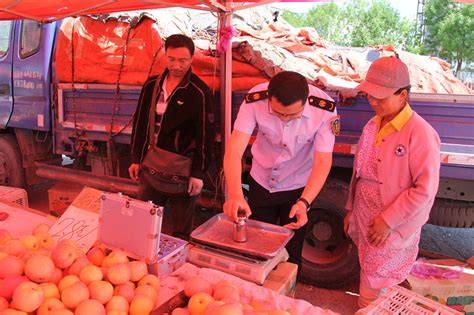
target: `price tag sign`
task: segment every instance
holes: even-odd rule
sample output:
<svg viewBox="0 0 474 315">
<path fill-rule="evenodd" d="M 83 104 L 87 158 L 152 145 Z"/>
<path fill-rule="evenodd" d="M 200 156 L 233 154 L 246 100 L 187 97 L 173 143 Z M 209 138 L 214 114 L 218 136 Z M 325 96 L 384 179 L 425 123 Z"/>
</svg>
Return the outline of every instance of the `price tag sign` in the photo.
<svg viewBox="0 0 474 315">
<path fill-rule="evenodd" d="M 76 245 L 86 253 L 98 239 L 99 215 L 100 201 L 101 191 L 90 188 L 84 188 L 83 190 L 65 212 L 51 228 L 49 232 L 54 239 L 59 242 L 65 239 L 73 240 L 78 244 Z"/>
<path fill-rule="evenodd" d="M 80 209 L 73 206 L 70 206 L 66 212 L 61 217 L 51 228 L 49 232 L 54 239 L 59 242 L 65 239 L 74 240 L 79 248 L 86 252 L 89 250 L 96 241 L 98 237 L 98 229 L 99 215 L 86 210 Z"/>
</svg>

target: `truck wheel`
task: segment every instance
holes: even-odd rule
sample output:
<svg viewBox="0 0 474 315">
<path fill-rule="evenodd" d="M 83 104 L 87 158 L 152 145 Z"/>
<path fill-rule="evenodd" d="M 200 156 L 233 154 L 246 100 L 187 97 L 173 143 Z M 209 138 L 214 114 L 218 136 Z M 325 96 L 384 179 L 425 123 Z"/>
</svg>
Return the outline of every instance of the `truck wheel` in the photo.
<svg viewBox="0 0 474 315">
<path fill-rule="evenodd" d="M 319 287 L 330 288 L 338 288 L 354 281 L 359 276 L 359 266 L 357 252 L 357 248 L 350 239 L 345 237 L 343 230 L 343 220 L 345 215 L 344 204 L 347 199 L 348 187 L 348 183 L 334 178 L 329 178 L 318 197 L 313 204 L 317 206 L 309 212 L 307 232 L 302 255 L 302 263 L 300 277 L 302 281 L 306 282 Z"/>
<path fill-rule="evenodd" d="M 474 228 L 474 206 L 471 202 L 465 201 L 453 200 L 441 198 L 437 198 L 432 208 L 430 213 L 430 217 L 428 223 L 434 225 L 446 227 L 469 228 Z"/>
<path fill-rule="evenodd" d="M 6 186 L 17 187 L 24 187 L 25 183 L 25 174 L 24 169 L 22 163 L 22 156 L 17 142 L 14 136 L 9 134 L 0 134 L 0 185 Z"/>
<path fill-rule="evenodd" d="M 359 274 L 359 266 L 357 253 L 357 249 L 350 239 L 346 238 L 343 231 L 343 214 L 337 210 L 319 209 L 312 209 L 308 224 L 308 228 L 302 255 L 302 261 L 301 280 L 316 286 L 326 288 L 339 288 L 348 284 L 355 280 Z"/>
</svg>

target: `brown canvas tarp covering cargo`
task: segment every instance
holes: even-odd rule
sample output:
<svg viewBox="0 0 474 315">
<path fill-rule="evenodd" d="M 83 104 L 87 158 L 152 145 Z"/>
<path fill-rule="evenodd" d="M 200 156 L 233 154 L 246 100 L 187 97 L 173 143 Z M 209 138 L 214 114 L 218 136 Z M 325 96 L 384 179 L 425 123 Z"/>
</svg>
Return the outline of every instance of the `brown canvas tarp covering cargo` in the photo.
<svg viewBox="0 0 474 315">
<path fill-rule="evenodd" d="M 71 62 L 74 53 L 74 82 L 103 83 L 116 83 L 118 78 L 128 32 L 130 32 L 120 80 L 120 84 L 142 84 L 147 78 L 152 60 L 156 51 L 162 51 L 163 42 L 153 20 L 144 17 L 138 27 L 130 28 L 130 23 L 114 21 L 105 22 L 85 17 L 67 18 L 63 21 L 57 38 L 56 57 L 56 77 L 61 82 L 69 82 L 73 81 L 72 70 L 73 66 Z M 71 48 L 74 43 L 74 49 Z M 74 29 L 73 39 L 72 33 Z"/>
<path fill-rule="evenodd" d="M 56 72 L 57 80 L 61 82 L 94 83 L 101 83 L 116 84 L 120 74 L 120 84 L 139 85 L 143 84 L 149 74 L 161 73 L 165 66 L 163 41 L 158 31 L 156 23 L 150 18 L 143 18 L 136 27 L 130 28 L 128 23 L 111 20 L 103 21 L 85 17 L 68 18 L 63 21 L 58 36 L 58 43 L 56 51 Z M 209 85 L 219 89 L 219 60 L 203 51 L 198 49 L 194 55 L 193 71 L 203 79 Z M 246 90 L 250 86 L 267 80 L 266 76 L 252 65 L 243 62 L 233 61 L 233 85 L 236 90 Z M 72 73 L 72 54 L 74 54 L 74 79 Z M 74 38 L 70 38 L 74 28 Z M 126 45 L 125 58 L 122 57 Z M 130 33 L 127 46 L 127 36 L 129 31 Z"/>
<path fill-rule="evenodd" d="M 220 68 L 219 59 L 215 52 L 216 41 L 215 34 L 206 29 L 196 31 L 196 27 L 191 20 L 191 14 L 184 14 L 180 11 L 155 10 L 159 12 L 149 17 L 145 15 L 132 28 L 128 22 L 122 22 L 116 19 L 99 19 L 87 17 L 66 18 L 62 23 L 58 37 L 58 45 L 56 51 L 56 75 L 59 82 L 69 82 L 73 80 L 71 58 L 72 54 L 71 37 L 74 23 L 74 83 L 100 83 L 142 85 L 149 73 L 156 74 L 161 72 L 165 67 L 163 38 L 177 32 L 193 35 L 197 48 L 193 64 L 193 71 L 215 90 L 220 88 Z M 356 95 L 354 88 L 363 78 L 370 64 L 368 56 L 376 51 L 380 56 L 394 54 L 394 49 L 391 45 L 353 49 L 328 45 L 313 28 L 295 29 L 282 20 L 275 23 L 263 13 L 260 18 L 262 28 L 248 18 L 252 14 L 242 13 L 234 26 L 238 34 L 233 40 L 232 90 L 247 90 L 258 83 L 267 81 L 269 77 L 282 70 L 290 70 L 300 72 L 315 84 L 323 88 L 338 91 L 348 96 Z M 473 92 L 453 75 L 449 64 L 438 58 L 418 55 L 396 50 L 400 57 L 409 67 L 414 92 L 461 94 L 468 94 Z M 263 12 L 252 10 L 254 15 Z"/>
</svg>

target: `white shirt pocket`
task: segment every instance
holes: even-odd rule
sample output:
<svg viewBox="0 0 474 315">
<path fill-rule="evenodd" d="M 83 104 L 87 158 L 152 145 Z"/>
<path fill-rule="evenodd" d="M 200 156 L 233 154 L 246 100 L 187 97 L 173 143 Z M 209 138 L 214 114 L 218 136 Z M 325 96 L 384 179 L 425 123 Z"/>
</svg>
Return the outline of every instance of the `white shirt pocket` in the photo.
<svg viewBox="0 0 474 315">
<path fill-rule="evenodd" d="M 297 150 L 306 146 L 306 145 L 310 145 L 312 142 L 312 137 L 309 135 L 306 134 L 296 135 L 296 148 Z"/>
<path fill-rule="evenodd" d="M 307 138 L 309 137 L 306 135 L 297 135 L 296 143 L 297 142 L 299 144 L 303 144 L 311 142 L 311 140 Z"/>
<path fill-rule="evenodd" d="M 275 144 L 279 144 L 281 140 L 281 139 L 277 134 L 277 133 L 270 129 L 259 127 L 259 132 L 262 137 L 267 141 L 270 143 Z"/>
</svg>

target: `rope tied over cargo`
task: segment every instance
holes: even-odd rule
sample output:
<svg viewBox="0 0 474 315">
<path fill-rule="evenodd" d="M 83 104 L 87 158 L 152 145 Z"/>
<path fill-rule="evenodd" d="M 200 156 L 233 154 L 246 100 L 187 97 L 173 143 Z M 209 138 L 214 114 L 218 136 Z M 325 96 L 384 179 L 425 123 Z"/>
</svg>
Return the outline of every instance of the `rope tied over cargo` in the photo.
<svg viewBox="0 0 474 315">
<path fill-rule="evenodd" d="M 147 78 L 150 77 L 158 55 L 161 50 L 162 46 L 157 48 L 152 58 L 152 62 L 151 63 L 147 74 Z M 112 137 L 119 135 L 130 125 L 134 118 L 133 114 L 128 121 L 121 129 L 116 132 L 112 134 Z M 127 35 L 126 44 L 124 45 L 128 45 L 130 33 L 130 30 Z M 124 52 L 121 65 L 121 69 L 123 65 L 124 61 L 125 51 L 126 48 L 124 48 Z M 119 87 L 118 83 L 120 80 L 120 78 L 117 81 L 117 91 L 118 91 L 119 91 Z M 130 24 L 131 28 L 133 28 L 137 25 L 132 23 Z M 121 76 L 121 74 L 122 70 L 121 70 L 120 71 L 119 76 Z M 118 92 L 117 92 L 116 97 L 118 96 Z M 157 25 L 157 23 L 155 20 L 155 24 Z M 112 123 L 111 126 L 112 128 Z"/>
<path fill-rule="evenodd" d="M 76 23 L 76 19 L 74 19 L 72 24 L 71 37 L 71 72 L 72 94 L 73 115 L 74 125 L 74 130 L 76 138 L 75 142 L 75 146 L 76 146 L 82 132 L 79 131 L 77 125 L 76 104 L 76 99 L 75 95 L 76 91 L 75 84 L 75 59 L 74 40 L 74 36 Z"/>
<path fill-rule="evenodd" d="M 128 24 L 127 31 L 127 33 L 125 43 L 123 49 L 121 60 L 117 77 L 116 84 L 116 89 L 113 102 L 111 119 L 109 131 L 109 141 L 112 141 L 112 139 L 116 134 L 113 133 L 113 128 L 115 116 L 116 113 L 119 109 L 117 105 L 118 103 L 119 96 L 120 90 L 120 82 L 123 70 L 124 63 L 127 52 L 132 26 L 132 24 Z M 123 129 L 119 131 L 123 131 Z"/>
</svg>

